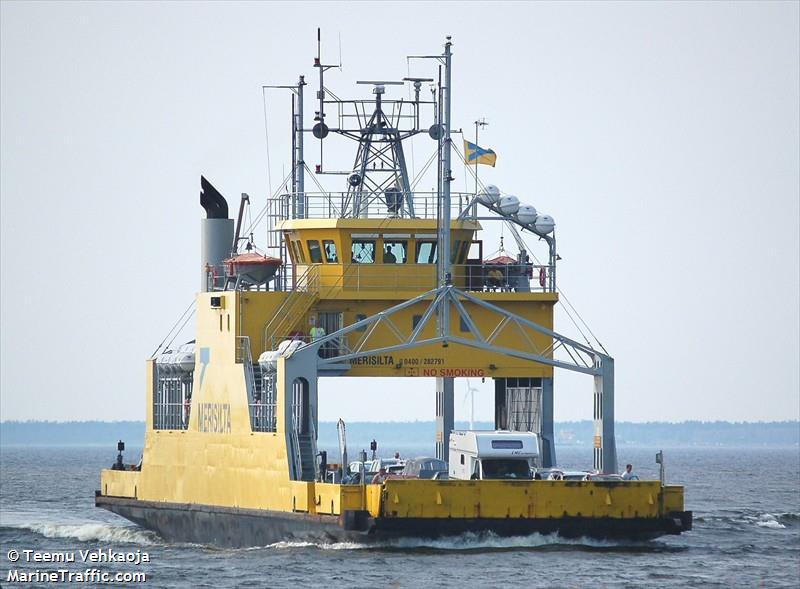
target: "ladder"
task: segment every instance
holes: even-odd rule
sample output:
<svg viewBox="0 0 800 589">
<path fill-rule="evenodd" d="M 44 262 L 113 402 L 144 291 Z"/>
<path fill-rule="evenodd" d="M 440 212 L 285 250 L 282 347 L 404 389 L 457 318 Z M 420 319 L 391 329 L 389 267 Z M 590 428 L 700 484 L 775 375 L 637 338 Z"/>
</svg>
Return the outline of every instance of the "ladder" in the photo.
<svg viewBox="0 0 800 589">
<path fill-rule="evenodd" d="M 297 280 L 295 289 L 291 291 L 266 324 L 263 333 L 263 350 L 275 350 L 279 341 L 287 337 L 290 331 L 300 319 L 314 304 L 318 300 L 320 288 L 319 269 L 319 264 L 309 266 L 306 270 Z"/>
</svg>

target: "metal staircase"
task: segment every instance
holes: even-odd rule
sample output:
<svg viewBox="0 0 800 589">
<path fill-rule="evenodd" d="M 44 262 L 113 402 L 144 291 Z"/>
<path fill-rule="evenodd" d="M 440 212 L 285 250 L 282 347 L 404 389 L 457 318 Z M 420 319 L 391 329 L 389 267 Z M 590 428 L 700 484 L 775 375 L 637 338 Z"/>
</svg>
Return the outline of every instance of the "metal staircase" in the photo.
<svg viewBox="0 0 800 589">
<path fill-rule="evenodd" d="M 314 481 L 316 478 L 316 459 L 315 444 L 311 434 L 298 434 L 299 451 L 300 459 L 300 480 L 307 481 Z"/>
<path fill-rule="evenodd" d="M 309 422 L 309 430 L 306 432 L 301 432 L 295 417 L 292 420 L 292 431 L 291 440 L 294 463 L 293 473 L 295 480 L 310 481 L 314 481 L 318 479 L 318 473 L 317 452 L 315 419 L 313 410 Z"/>
<path fill-rule="evenodd" d="M 310 265 L 302 275 L 297 279 L 295 286 L 277 310 L 273 314 L 269 322 L 265 325 L 263 335 L 263 350 L 275 350 L 278 343 L 287 337 L 290 331 L 315 303 L 319 299 L 320 291 L 320 277 L 319 265 Z"/>
</svg>

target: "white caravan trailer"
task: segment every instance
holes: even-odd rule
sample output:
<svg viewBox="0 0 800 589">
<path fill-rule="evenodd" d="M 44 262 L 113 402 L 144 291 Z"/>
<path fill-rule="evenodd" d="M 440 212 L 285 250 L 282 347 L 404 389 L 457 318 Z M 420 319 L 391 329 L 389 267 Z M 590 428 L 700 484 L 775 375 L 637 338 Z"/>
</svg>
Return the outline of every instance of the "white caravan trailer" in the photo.
<svg viewBox="0 0 800 589">
<path fill-rule="evenodd" d="M 477 479 L 531 479 L 531 467 L 538 467 L 539 449 L 537 434 L 529 432 L 493 431 L 454 431 L 450 433 L 449 450 L 449 478 L 462 480 Z"/>
</svg>

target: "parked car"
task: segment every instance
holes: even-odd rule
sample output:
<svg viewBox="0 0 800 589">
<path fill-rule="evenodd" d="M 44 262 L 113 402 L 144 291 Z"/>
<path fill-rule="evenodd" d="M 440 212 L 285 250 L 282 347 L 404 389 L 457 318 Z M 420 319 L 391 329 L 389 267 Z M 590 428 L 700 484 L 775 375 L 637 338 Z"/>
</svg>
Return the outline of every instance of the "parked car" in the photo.
<svg viewBox="0 0 800 589">
<path fill-rule="evenodd" d="M 598 481 L 605 481 L 609 482 L 613 481 L 618 482 L 622 482 L 624 479 L 618 474 L 607 474 L 597 473 L 587 475 L 585 480 Z"/>
<path fill-rule="evenodd" d="M 386 468 L 388 472 L 396 471 L 399 467 L 401 471 L 405 463 L 404 460 L 392 458 L 378 458 L 366 464 L 369 473 L 370 472 L 376 473 L 382 468 Z"/>
<path fill-rule="evenodd" d="M 562 471 L 556 468 L 531 468 L 531 478 L 538 480 L 550 480 L 550 475 L 555 472 L 561 473 Z"/>
<path fill-rule="evenodd" d="M 400 473 L 400 477 L 407 478 L 432 479 L 439 473 L 447 473 L 447 464 L 442 460 L 429 457 L 420 457 L 407 460 L 405 466 Z"/>
<path fill-rule="evenodd" d="M 362 465 L 362 461 L 351 461 L 348 466 L 350 474 L 351 473 L 356 473 L 360 472 L 360 469 Z M 364 467 L 368 469 L 371 463 L 366 463 Z"/>
<path fill-rule="evenodd" d="M 549 474 L 547 480 L 564 481 L 580 481 L 587 480 L 587 476 L 591 474 L 586 471 L 570 471 L 552 470 Z"/>
<path fill-rule="evenodd" d="M 376 474 L 378 474 L 381 468 L 385 468 L 388 475 L 398 476 L 405 466 L 405 461 L 401 459 L 389 458 L 379 458 L 365 463 L 365 482 L 370 483 Z"/>
</svg>

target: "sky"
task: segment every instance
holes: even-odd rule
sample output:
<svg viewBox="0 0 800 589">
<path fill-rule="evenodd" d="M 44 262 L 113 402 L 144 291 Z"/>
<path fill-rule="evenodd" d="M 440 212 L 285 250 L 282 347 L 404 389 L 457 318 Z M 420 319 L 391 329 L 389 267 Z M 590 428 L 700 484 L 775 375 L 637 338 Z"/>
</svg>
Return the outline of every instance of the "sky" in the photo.
<svg viewBox="0 0 800 589">
<path fill-rule="evenodd" d="M 199 260 L 199 175 L 209 178 L 234 206 L 245 191 L 258 211 L 289 167 L 289 97 L 281 93 L 268 94 L 269 171 L 262 84 L 292 84 L 304 73 L 314 93 L 316 27 L 323 27 L 323 62 L 343 62 L 325 81 L 339 96 L 369 96 L 369 87 L 353 87 L 353 81 L 428 73 L 407 62 L 406 55 L 440 53 L 446 34 L 453 38 L 453 127 L 469 130 L 478 117 L 489 121 L 479 143 L 498 152 L 498 166 L 480 170 L 482 178 L 556 218 L 560 256 L 559 286 L 615 359 L 617 420 L 640 421 L 799 419 L 800 410 L 800 47 L 798 2 L 588 3 L 381 3 L 379 12 L 366 3 L 0 3 L 0 310 L 0 419 L 101 420 L 144 419 L 145 361 L 196 293 Z M 321 384 L 321 420 L 430 420 L 435 417 L 432 381 L 324 379 Z M 559 420 L 591 419 L 591 378 L 559 370 L 556 374 L 555 418 Z M 468 417 L 467 386 L 475 387 L 475 419 L 492 418 L 492 382 L 456 381 L 456 418 Z M 499 248 L 500 229 L 488 227 L 483 239 L 489 252 Z M 567 336 L 579 336 L 561 309 L 555 327 Z M 418 168 L 431 148 L 421 137 L 411 159 Z M 350 161 L 353 145 L 342 143 L 325 153 Z"/>
</svg>

